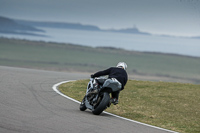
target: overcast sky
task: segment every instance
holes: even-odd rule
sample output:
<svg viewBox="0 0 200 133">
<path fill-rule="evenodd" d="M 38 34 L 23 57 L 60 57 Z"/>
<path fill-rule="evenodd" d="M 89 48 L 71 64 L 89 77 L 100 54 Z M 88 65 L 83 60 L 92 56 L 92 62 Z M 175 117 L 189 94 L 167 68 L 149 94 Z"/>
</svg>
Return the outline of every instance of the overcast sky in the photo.
<svg viewBox="0 0 200 133">
<path fill-rule="evenodd" d="M 0 16 L 3 16 L 11 18 L 30 20 L 43 21 L 70 22 L 85 24 L 90 24 L 98 26 L 99 28 L 106 29 L 114 28 L 116 29 L 133 27 L 135 26 L 142 31 L 157 34 L 165 34 L 183 36 L 200 36 L 200 0 L 0 0 Z"/>
</svg>

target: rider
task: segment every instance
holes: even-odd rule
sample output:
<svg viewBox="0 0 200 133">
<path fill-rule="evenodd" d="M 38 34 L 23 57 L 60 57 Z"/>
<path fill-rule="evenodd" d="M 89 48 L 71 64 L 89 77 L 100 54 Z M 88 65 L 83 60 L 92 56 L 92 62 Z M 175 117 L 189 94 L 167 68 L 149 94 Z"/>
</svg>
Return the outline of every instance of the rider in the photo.
<svg viewBox="0 0 200 133">
<path fill-rule="evenodd" d="M 108 75 L 108 77 L 109 79 L 114 78 L 118 80 L 121 84 L 121 89 L 118 91 L 112 93 L 112 96 L 111 101 L 114 105 L 118 104 L 118 100 L 120 91 L 123 90 L 125 85 L 126 85 L 128 78 L 128 76 L 126 72 L 127 66 L 128 65 L 124 62 L 119 62 L 116 67 L 111 67 L 105 70 L 94 73 L 96 74 L 91 75 L 91 78 L 95 78 L 96 77 Z"/>
</svg>

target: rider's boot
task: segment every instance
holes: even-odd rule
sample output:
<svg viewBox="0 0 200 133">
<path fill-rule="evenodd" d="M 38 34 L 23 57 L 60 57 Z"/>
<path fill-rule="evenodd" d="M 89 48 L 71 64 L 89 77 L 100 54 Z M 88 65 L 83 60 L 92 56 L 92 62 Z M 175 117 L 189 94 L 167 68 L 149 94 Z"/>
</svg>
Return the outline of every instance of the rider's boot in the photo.
<svg viewBox="0 0 200 133">
<path fill-rule="evenodd" d="M 114 104 L 114 105 L 118 104 L 118 99 L 116 98 L 111 98 L 110 102 Z"/>
</svg>

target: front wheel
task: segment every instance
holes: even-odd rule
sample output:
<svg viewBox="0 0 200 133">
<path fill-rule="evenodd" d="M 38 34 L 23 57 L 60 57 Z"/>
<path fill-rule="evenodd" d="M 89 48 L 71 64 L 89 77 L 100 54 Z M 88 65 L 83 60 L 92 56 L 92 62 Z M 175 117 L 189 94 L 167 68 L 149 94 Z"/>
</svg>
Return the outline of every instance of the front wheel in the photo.
<svg viewBox="0 0 200 133">
<path fill-rule="evenodd" d="M 85 100 L 86 96 L 85 96 L 82 101 L 79 108 L 81 111 L 85 111 L 87 109 L 85 105 Z"/>
<path fill-rule="evenodd" d="M 105 92 L 99 97 L 100 99 L 98 104 L 97 102 L 97 104 L 92 111 L 93 114 L 98 115 L 102 113 L 106 108 L 110 101 L 110 97 L 109 93 Z"/>
</svg>

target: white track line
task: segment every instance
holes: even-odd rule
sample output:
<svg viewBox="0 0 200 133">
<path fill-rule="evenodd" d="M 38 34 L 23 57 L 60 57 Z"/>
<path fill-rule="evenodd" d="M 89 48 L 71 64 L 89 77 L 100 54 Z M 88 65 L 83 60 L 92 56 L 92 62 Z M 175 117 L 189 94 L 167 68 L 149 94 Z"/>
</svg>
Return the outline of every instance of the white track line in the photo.
<svg viewBox="0 0 200 133">
<path fill-rule="evenodd" d="M 125 120 L 135 123 L 143 125 L 154 128 L 159 129 L 165 131 L 167 131 L 171 133 L 179 133 L 174 131 L 173 131 L 158 127 L 143 123 L 136 121 L 126 118 L 120 116 L 110 113 L 104 111 L 104 113 L 108 114 L 115 117 Z M 52 86 L 54 87 L 52 87 L 55 92 L 64 97 L 75 102 L 80 104 L 81 102 L 78 101 L 72 98 L 65 95 L 58 90 L 58 86 L 64 83 L 70 82 L 75 80 L 69 80 L 67 81 L 63 81 L 58 83 L 54 85 Z"/>
</svg>

